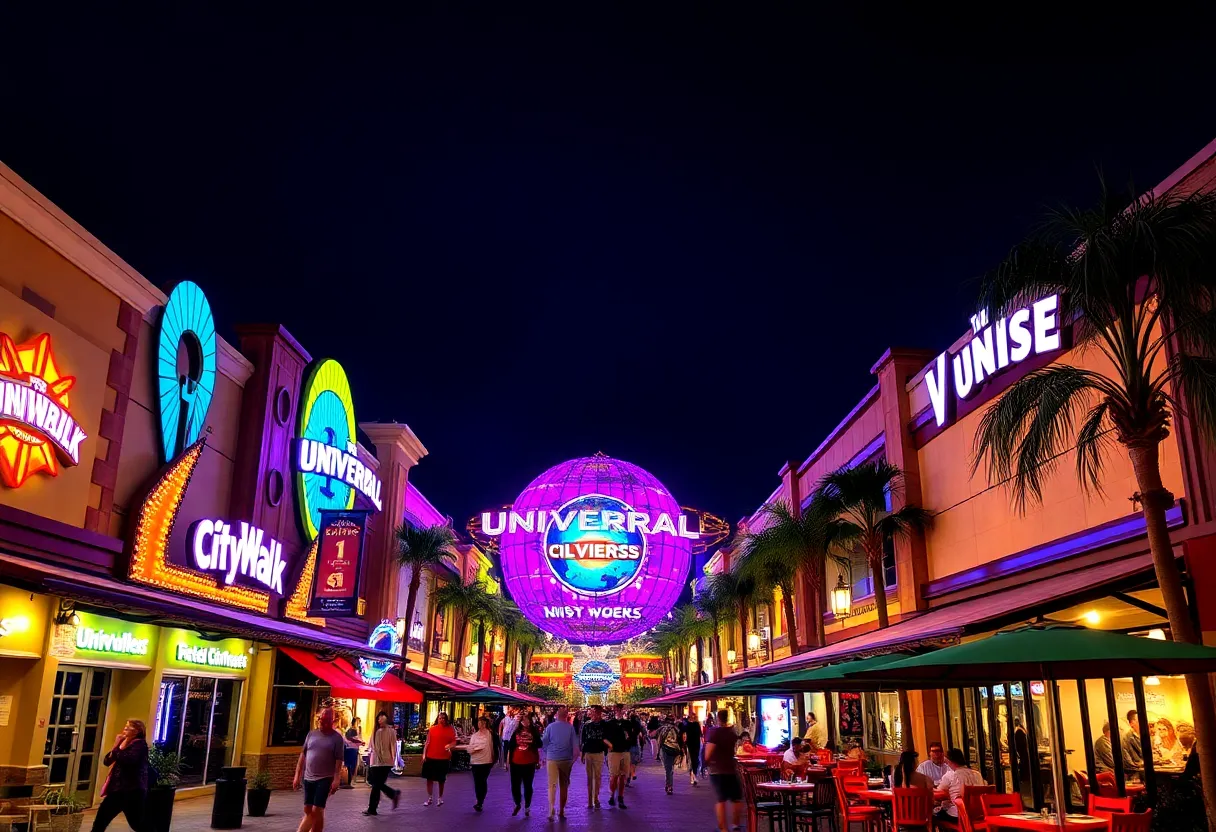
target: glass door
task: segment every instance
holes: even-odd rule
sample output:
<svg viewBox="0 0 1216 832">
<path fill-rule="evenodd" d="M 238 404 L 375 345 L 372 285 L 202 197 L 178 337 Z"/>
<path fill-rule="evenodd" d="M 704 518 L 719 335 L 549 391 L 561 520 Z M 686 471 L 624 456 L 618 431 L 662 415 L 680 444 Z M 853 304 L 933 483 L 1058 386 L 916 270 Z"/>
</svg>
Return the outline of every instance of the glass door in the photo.
<svg viewBox="0 0 1216 832">
<path fill-rule="evenodd" d="M 56 674 L 42 762 L 48 769 L 48 786 L 76 793 L 77 798 L 86 802 L 90 800 L 101 757 L 108 748 L 104 747 L 105 740 L 102 736 L 111 671 L 107 669 L 61 666 Z"/>
</svg>

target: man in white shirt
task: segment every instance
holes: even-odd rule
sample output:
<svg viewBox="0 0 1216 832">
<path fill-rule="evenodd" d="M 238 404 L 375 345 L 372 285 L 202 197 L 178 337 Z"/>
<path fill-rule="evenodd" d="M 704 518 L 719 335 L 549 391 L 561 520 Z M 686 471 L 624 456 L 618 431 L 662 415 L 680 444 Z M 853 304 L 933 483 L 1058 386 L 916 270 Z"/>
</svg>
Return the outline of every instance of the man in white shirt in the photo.
<svg viewBox="0 0 1216 832">
<path fill-rule="evenodd" d="M 946 762 L 945 753 L 942 743 L 934 741 L 929 744 L 929 758 L 918 765 L 917 771 L 931 779 L 935 787 L 938 787 L 949 768 Z"/>
<path fill-rule="evenodd" d="M 499 729 L 502 746 L 502 753 L 501 757 L 503 771 L 508 770 L 512 738 L 519 724 L 518 708 L 509 707 L 507 715 L 501 722 Z"/>
<path fill-rule="evenodd" d="M 969 767 L 967 760 L 962 751 L 957 748 L 951 748 L 946 756 L 947 764 L 949 769 L 938 784 L 938 788 L 948 792 L 949 796 L 937 813 L 938 817 L 957 821 L 957 809 L 953 801 L 963 796 L 963 786 L 985 785 L 983 778 L 979 773 Z"/>
<path fill-rule="evenodd" d="M 809 754 L 809 746 L 801 742 L 795 738 L 788 749 L 783 753 L 783 761 L 792 765 L 807 761 L 806 760 L 805 754 Z"/>
</svg>

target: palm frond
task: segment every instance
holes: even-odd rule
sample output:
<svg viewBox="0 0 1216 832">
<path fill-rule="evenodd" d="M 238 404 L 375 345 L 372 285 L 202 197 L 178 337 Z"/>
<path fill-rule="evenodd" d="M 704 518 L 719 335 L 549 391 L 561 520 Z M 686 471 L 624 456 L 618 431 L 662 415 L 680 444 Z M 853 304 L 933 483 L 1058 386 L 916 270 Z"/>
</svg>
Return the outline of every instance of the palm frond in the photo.
<svg viewBox="0 0 1216 832">
<path fill-rule="evenodd" d="M 455 533 L 450 526 L 440 525 L 421 527 L 407 522 L 400 525 L 395 531 L 398 564 L 405 566 L 434 566 L 454 562 L 456 555 L 454 548 L 456 541 Z"/>
<path fill-rule="evenodd" d="M 1077 477 L 1083 489 L 1088 493 L 1098 495 L 1102 494 L 1101 475 L 1104 453 L 1114 442 L 1111 432 L 1112 428 L 1109 417 L 1111 403 L 1107 400 L 1102 400 L 1086 414 L 1077 433 Z"/>
<path fill-rule="evenodd" d="M 1205 357 L 1184 353 L 1177 353 L 1171 361 L 1172 374 L 1177 381 L 1186 415 L 1199 426 L 1209 439 L 1216 440 L 1216 358 Z"/>
<path fill-rule="evenodd" d="M 1102 392 L 1109 382 L 1095 373 L 1066 365 L 1050 365 L 1029 374 L 1016 382 L 983 414 L 976 434 L 972 465 L 973 474 L 986 462 L 989 483 L 1010 483 L 1016 505 L 1023 510 L 1028 502 L 1040 500 L 1044 482 L 1071 441 L 1078 412 L 1095 393 Z"/>
<path fill-rule="evenodd" d="M 933 522 L 933 513 L 921 507 L 913 505 L 906 505 L 901 508 L 886 515 L 879 521 L 878 528 L 884 538 L 902 536 L 929 528 Z"/>
</svg>

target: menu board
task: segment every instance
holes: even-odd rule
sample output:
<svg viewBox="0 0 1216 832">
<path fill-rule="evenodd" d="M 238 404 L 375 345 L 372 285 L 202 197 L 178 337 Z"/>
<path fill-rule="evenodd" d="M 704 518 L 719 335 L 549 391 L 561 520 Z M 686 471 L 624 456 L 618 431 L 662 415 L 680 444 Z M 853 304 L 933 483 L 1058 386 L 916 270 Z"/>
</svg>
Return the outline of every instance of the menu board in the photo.
<svg viewBox="0 0 1216 832">
<path fill-rule="evenodd" d="M 853 737 L 860 738 L 863 734 L 863 723 L 861 694 L 853 692 L 840 692 L 839 697 L 839 719 L 838 732 L 842 739 L 846 737 Z"/>
<path fill-rule="evenodd" d="M 358 599 L 367 513 L 361 510 L 339 511 L 321 510 L 322 521 L 318 536 L 318 550 L 312 597 L 308 612 L 310 616 L 333 617 L 351 617 L 357 615 Z"/>
</svg>

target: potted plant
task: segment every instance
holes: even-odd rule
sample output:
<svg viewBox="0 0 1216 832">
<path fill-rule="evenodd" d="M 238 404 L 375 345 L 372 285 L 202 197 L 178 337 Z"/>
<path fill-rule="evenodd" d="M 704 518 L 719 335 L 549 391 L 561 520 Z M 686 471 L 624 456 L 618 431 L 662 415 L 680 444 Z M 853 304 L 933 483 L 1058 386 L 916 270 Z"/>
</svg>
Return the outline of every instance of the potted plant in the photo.
<svg viewBox="0 0 1216 832">
<path fill-rule="evenodd" d="M 149 766 L 154 773 L 154 781 L 149 783 L 149 790 L 146 808 L 145 825 L 147 832 L 170 832 L 176 788 L 179 782 L 183 766 L 182 759 L 178 753 L 165 751 L 153 745 L 149 751 Z"/>
<path fill-rule="evenodd" d="M 270 785 L 271 781 L 271 776 L 269 771 L 265 769 L 260 769 L 249 779 L 247 789 L 247 797 L 248 813 L 250 817 L 263 817 L 268 807 L 271 791 Z"/>
<path fill-rule="evenodd" d="M 75 796 L 61 789 L 47 792 L 44 798 L 46 804 L 55 807 L 51 814 L 51 832 L 79 832 L 82 824 L 83 815 L 86 805 L 83 801 L 78 800 Z"/>
</svg>

